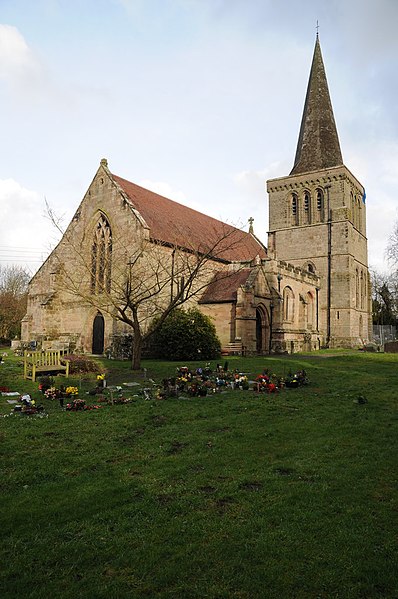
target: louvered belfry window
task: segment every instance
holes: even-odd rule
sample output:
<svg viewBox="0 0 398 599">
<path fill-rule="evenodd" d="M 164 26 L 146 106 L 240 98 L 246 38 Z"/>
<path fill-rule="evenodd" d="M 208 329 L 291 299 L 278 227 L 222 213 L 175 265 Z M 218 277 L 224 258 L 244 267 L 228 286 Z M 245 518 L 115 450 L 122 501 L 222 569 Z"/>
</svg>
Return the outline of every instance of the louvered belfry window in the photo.
<svg viewBox="0 0 398 599">
<path fill-rule="evenodd" d="M 298 225 L 298 198 L 296 194 L 292 194 L 291 207 L 292 221 L 294 225 Z"/>
</svg>

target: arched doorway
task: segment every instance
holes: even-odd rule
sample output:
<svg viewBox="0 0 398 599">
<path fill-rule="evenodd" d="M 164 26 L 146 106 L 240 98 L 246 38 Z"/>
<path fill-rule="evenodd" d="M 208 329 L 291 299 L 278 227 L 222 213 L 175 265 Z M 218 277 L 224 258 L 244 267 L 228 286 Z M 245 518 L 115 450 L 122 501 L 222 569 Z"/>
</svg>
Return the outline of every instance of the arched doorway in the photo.
<svg viewBox="0 0 398 599">
<path fill-rule="evenodd" d="M 270 348 L 269 347 L 270 331 L 268 313 L 264 306 L 260 306 L 256 308 L 256 352 L 259 354 L 269 353 Z"/>
<path fill-rule="evenodd" d="M 98 312 L 94 319 L 93 324 L 92 349 L 92 354 L 103 354 L 104 348 L 104 318 L 100 312 Z"/>
</svg>

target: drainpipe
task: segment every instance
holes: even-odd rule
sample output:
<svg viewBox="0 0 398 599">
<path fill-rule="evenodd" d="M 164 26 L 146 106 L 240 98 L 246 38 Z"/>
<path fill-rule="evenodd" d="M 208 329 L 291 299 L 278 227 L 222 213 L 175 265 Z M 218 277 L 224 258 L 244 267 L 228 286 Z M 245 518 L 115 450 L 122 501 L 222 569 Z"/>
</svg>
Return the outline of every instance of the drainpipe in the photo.
<svg viewBox="0 0 398 599">
<path fill-rule="evenodd" d="M 327 217 L 328 239 L 327 262 L 327 327 L 326 346 L 328 349 L 330 345 L 331 329 L 331 270 L 332 248 L 332 225 L 330 205 L 330 201 L 329 190 L 331 186 L 330 184 L 323 186 L 326 190 L 327 194 Z"/>
<path fill-rule="evenodd" d="M 318 333 L 319 327 L 319 289 L 317 286 L 316 291 L 316 330 Z"/>
</svg>

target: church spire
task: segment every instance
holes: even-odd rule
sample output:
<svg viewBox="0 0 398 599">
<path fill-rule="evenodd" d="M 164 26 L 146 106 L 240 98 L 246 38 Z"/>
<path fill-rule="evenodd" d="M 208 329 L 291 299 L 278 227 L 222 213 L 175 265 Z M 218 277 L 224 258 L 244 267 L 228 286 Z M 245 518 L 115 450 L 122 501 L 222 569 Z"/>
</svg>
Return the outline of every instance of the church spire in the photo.
<svg viewBox="0 0 398 599">
<path fill-rule="evenodd" d="M 316 41 L 302 119 L 294 164 L 291 175 L 343 165 L 342 156 L 325 72 L 318 35 L 317 33 Z"/>
</svg>

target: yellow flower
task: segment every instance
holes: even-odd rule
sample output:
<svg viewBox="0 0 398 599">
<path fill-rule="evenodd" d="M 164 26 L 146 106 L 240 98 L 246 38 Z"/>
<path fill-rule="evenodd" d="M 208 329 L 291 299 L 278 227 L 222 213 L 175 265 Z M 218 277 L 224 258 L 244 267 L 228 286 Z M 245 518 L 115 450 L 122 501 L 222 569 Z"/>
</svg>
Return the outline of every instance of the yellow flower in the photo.
<svg viewBox="0 0 398 599">
<path fill-rule="evenodd" d="M 73 386 L 68 386 L 65 391 L 67 393 L 65 394 L 73 395 L 77 395 L 78 393 L 78 388 Z"/>
</svg>

